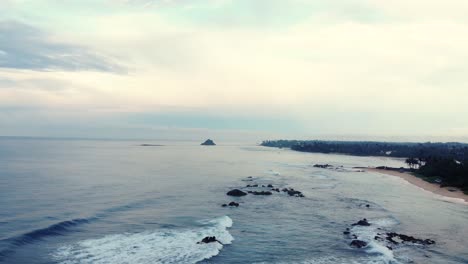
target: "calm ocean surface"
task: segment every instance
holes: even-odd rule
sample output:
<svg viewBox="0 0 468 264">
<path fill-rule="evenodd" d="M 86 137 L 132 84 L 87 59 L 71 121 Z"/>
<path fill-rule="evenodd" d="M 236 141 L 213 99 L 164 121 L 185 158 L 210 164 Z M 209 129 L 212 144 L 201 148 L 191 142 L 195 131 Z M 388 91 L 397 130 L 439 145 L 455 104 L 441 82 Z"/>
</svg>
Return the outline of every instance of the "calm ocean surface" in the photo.
<svg viewBox="0 0 468 264">
<path fill-rule="evenodd" d="M 45 140 L 0 138 L 0 263 L 271 263 L 468 263 L 468 206 L 447 200 L 417 188 L 398 178 L 374 173 L 357 172 L 353 166 L 402 166 L 403 162 L 395 159 L 302 153 L 244 144 L 209 147 L 198 146 L 199 142 Z M 248 184 L 271 184 L 278 188 L 291 187 L 303 192 L 306 198 L 291 197 L 284 193 L 275 193 L 270 196 L 227 197 L 226 192 L 234 188 L 242 188 Z M 398 245 L 392 251 L 372 239 L 377 232 L 400 232 L 420 238 L 429 238 L 437 241 L 434 246 Z M 345 229 L 362 218 L 368 218 L 372 225 L 366 228 L 354 227 L 351 231 L 370 243 L 365 249 L 354 249 L 349 246 L 350 238 L 342 234 Z M 197 244 L 204 236 L 215 236 L 223 243 Z M 312 167 L 317 163 L 329 163 L 341 169 L 322 169 Z M 236 200 L 241 205 L 237 208 L 222 208 L 221 204 Z M 164 144 L 159 147 L 140 147 L 142 143 Z"/>
</svg>

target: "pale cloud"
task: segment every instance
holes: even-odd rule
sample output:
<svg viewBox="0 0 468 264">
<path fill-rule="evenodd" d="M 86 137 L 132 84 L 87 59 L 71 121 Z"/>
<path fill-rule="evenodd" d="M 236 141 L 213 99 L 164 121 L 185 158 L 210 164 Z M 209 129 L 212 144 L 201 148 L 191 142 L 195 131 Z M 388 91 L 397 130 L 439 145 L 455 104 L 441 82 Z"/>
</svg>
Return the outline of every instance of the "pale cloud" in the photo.
<svg viewBox="0 0 468 264">
<path fill-rule="evenodd" d="M 468 18 L 466 15 L 468 8 L 468 2 L 463 0 L 414 0 L 410 1 L 398 0 L 393 1 L 378 0 L 374 1 L 365 1 L 367 5 L 368 5 L 383 12 L 393 20 L 397 22 L 400 21 L 404 22 L 419 23 L 427 21 L 439 21 L 444 20 L 449 21 L 453 21 L 461 23 L 468 23 Z"/>
<path fill-rule="evenodd" d="M 58 69 L 67 70 L 87 70 L 110 71 L 123 71 L 118 65 L 112 61 L 81 46 L 56 42 L 46 33 L 39 29 L 16 21 L 0 21 L 0 68 L 34 69 L 37 70 L 54 70 Z"/>
</svg>

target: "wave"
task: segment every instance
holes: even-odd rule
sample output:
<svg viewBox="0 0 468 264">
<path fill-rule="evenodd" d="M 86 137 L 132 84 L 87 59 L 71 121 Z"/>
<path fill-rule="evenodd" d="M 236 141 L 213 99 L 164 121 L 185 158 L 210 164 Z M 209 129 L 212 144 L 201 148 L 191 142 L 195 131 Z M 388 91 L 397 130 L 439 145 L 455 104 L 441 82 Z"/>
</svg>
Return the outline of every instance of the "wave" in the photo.
<svg viewBox="0 0 468 264">
<path fill-rule="evenodd" d="M 279 172 L 271 169 L 266 172 L 269 174 L 275 176 L 279 176 L 282 174 Z"/>
<path fill-rule="evenodd" d="M 351 229 L 351 233 L 356 235 L 358 239 L 367 242 L 368 246 L 364 250 L 369 254 L 377 255 L 380 262 L 376 263 L 383 263 L 388 264 L 399 263 L 395 258 L 392 250 L 381 244 L 375 241 L 375 237 L 380 231 L 394 226 L 398 224 L 398 221 L 393 218 L 384 218 L 380 219 L 370 220 L 371 226 L 355 226 Z"/>
<path fill-rule="evenodd" d="M 377 258 L 361 257 L 347 257 L 327 256 L 322 257 L 318 257 L 300 261 L 284 261 L 274 262 L 274 264 L 384 264 L 388 263 L 384 258 L 376 257 Z M 259 262 L 254 264 L 273 264 L 270 262 Z"/>
<path fill-rule="evenodd" d="M 231 244 L 234 239 L 227 229 L 233 225 L 232 219 L 226 216 L 215 219 L 201 222 L 202 226 L 194 229 L 176 230 L 170 230 L 164 231 L 158 230 L 139 233 L 129 233 L 110 235 L 101 238 L 84 240 L 74 244 L 61 247 L 53 253 L 53 258 L 58 262 L 64 264 L 87 263 L 93 263 L 97 264 L 106 263 L 112 263 L 116 264 L 123 263 L 159 263 L 163 264 L 174 263 L 195 263 L 218 255 L 224 245 Z M 207 236 L 215 236 L 222 243 L 196 244 Z"/>
<path fill-rule="evenodd" d="M 367 245 L 364 249 L 366 254 L 354 254 L 350 256 L 322 256 L 296 261 L 259 262 L 253 264 L 332 264 L 398 264 L 400 263 L 394 256 L 393 252 L 389 248 L 374 241 L 374 238 L 378 231 L 383 229 L 390 228 L 398 224 L 397 220 L 393 218 L 383 218 L 370 221 L 372 226 L 355 226 L 351 229 L 351 233 L 356 235 L 358 240 L 367 241 Z"/>
<path fill-rule="evenodd" d="M 8 238 L 0 241 L 7 245 L 7 247 L 0 250 L 0 260 L 15 252 L 15 249 L 24 245 L 33 243 L 44 239 L 48 237 L 65 235 L 65 233 L 69 232 L 71 228 L 83 224 L 89 223 L 92 219 L 72 219 L 74 220 L 63 221 L 49 226 L 45 228 L 39 229 L 34 230 L 15 237 Z"/>
</svg>

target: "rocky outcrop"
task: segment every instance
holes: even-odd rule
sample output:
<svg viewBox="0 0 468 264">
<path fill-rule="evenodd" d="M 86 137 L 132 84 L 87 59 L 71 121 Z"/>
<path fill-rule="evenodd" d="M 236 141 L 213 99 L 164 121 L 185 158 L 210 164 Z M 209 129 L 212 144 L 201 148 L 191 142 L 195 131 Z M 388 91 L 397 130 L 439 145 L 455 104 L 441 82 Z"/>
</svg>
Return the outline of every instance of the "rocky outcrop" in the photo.
<svg viewBox="0 0 468 264">
<path fill-rule="evenodd" d="M 204 238 L 199 242 L 196 243 L 199 244 L 205 244 L 217 242 L 221 244 L 223 244 L 218 240 L 217 240 L 215 236 L 208 236 Z"/>
<path fill-rule="evenodd" d="M 356 240 L 352 240 L 350 244 L 351 247 L 360 248 L 366 247 L 367 246 L 367 242 L 360 240 L 354 239 Z"/>
<path fill-rule="evenodd" d="M 235 190 L 232 190 L 228 192 L 227 191 L 227 195 L 232 196 L 239 197 L 247 195 L 248 194 L 238 189 L 233 189 Z"/>
<path fill-rule="evenodd" d="M 216 145 L 213 140 L 209 139 L 208 138 L 205 142 L 201 143 L 201 145 L 206 146 L 212 146 Z"/>
<path fill-rule="evenodd" d="M 393 244 L 408 243 L 418 244 L 423 245 L 430 245 L 435 244 L 435 241 L 430 239 L 419 239 L 412 236 L 410 236 L 393 232 L 388 232 L 390 233 L 386 233 L 385 239 Z M 376 240 L 378 240 L 382 237 L 376 236 Z"/>
<path fill-rule="evenodd" d="M 231 202 L 228 204 L 223 204 L 222 207 L 228 207 L 226 206 L 235 207 L 239 207 L 239 203 L 235 202 Z"/>
<path fill-rule="evenodd" d="M 306 197 L 302 194 L 303 193 L 292 188 L 284 188 L 280 191 L 286 192 L 289 196 L 300 197 Z"/>
<path fill-rule="evenodd" d="M 272 195 L 272 192 L 268 191 L 248 191 L 248 193 L 255 195 Z"/>
<path fill-rule="evenodd" d="M 323 169 L 329 168 L 334 166 L 327 164 L 316 164 L 314 165 L 313 166 L 313 167 L 320 168 L 325 168 Z"/>
<path fill-rule="evenodd" d="M 356 223 L 352 224 L 352 226 L 369 226 L 371 225 L 365 217 L 364 219 L 360 220 Z"/>
<path fill-rule="evenodd" d="M 436 243 L 434 240 L 428 239 L 422 239 L 407 235 L 394 232 L 381 232 L 383 233 L 378 233 L 374 236 L 374 240 L 379 242 L 383 246 L 387 247 L 388 249 L 393 250 L 394 246 L 404 245 L 405 244 L 420 245 L 425 246 L 432 245 Z M 357 234 L 353 234 L 353 229 L 347 228 L 343 233 L 344 235 L 352 240 L 350 244 L 351 247 L 360 248 L 366 247 L 371 241 L 364 241 L 360 239 Z M 352 226 L 360 226 L 364 227 L 371 226 L 367 219 L 364 218 L 356 223 L 352 224 Z M 379 227 L 370 230 L 384 230 Z"/>
</svg>

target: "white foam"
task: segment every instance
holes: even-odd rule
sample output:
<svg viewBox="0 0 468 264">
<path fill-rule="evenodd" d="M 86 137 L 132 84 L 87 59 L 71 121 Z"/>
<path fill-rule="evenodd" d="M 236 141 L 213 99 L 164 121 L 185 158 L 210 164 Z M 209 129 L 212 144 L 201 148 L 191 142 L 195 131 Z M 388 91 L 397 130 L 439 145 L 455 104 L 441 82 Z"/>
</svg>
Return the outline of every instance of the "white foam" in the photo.
<svg viewBox="0 0 468 264">
<path fill-rule="evenodd" d="M 361 240 L 367 242 L 367 246 L 365 247 L 365 251 L 370 254 L 375 254 L 379 256 L 379 263 L 399 263 L 394 257 L 393 251 L 386 247 L 386 245 L 379 244 L 374 238 L 377 234 L 379 230 L 378 228 L 382 229 L 394 226 L 398 223 L 395 219 L 389 218 L 384 218 L 380 219 L 370 220 L 371 226 L 354 226 L 351 233 L 356 235 L 358 240 Z"/>
<path fill-rule="evenodd" d="M 272 170 L 269 170 L 268 173 L 274 176 L 280 176 L 281 175 L 280 172 Z"/>
<path fill-rule="evenodd" d="M 461 198 L 448 197 L 446 196 L 438 195 L 438 198 L 441 200 L 453 203 L 463 204 L 464 205 L 468 205 L 468 202 Z"/>
<path fill-rule="evenodd" d="M 313 258 L 301 261 L 296 261 L 274 262 L 275 264 L 385 264 L 390 263 L 387 260 L 381 257 L 376 257 L 372 258 L 366 257 L 343 257 L 327 256 L 321 257 Z M 269 262 L 262 262 L 258 263 L 253 264 L 273 264 L 274 263 Z"/>
<path fill-rule="evenodd" d="M 138 263 L 159 263 L 163 264 L 174 263 L 195 263 L 212 257 L 217 255 L 224 246 L 219 243 L 196 244 L 207 236 L 215 236 L 223 244 L 230 244 L 234 239 L 227 230 L 233 223 L 229 217 L 225 216 L 217 219 L 205 222 L 206 226 L 195 229 L 183 230 L 155 231 L 130 234 L 123 234 L 109 235 L 101 238 L 85 240 L 72 245 L 63 246 L 56 251 L 53 255 L 58 262 L 64 264 L 89 263 L 103 264 Z"/>
</svg>

